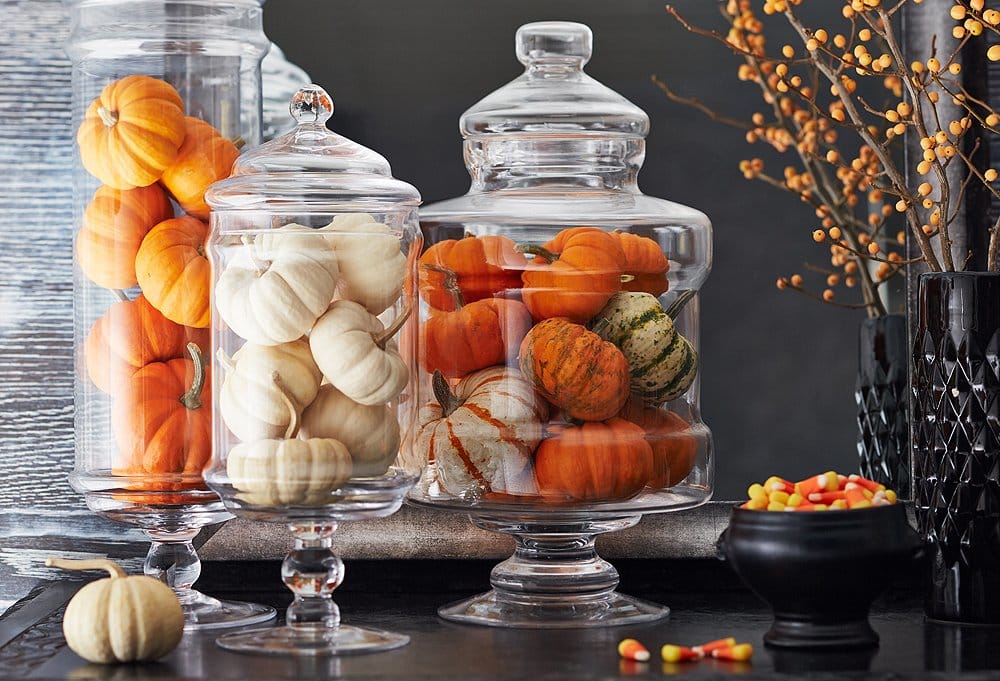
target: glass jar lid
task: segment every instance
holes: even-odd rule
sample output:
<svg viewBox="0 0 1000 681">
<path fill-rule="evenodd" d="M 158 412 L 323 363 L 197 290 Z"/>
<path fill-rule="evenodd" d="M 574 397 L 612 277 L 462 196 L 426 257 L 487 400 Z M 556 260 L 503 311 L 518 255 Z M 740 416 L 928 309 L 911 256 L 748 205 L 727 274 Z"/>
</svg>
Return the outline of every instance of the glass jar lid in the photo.
<svg viewBox="0 0 1000 681">
<path fill-rule="evenodd" d="M 621 95 L 584 73 L 584 67 L 592 55 L 593 35 L 586 25 L 570 22 L 537 22 L 520 26 L 515 37 L 517 59 L 527 67 L 522 75 L 488 95 L 464 113 L 460 121 L 460 129 L 464 138 L 490 135 L 519 133 L 528 135 L 569 136 L 592 133 L 645 137 L 649 130 L 649 119 L 645 112 Z"/>
<path fill-rule="evenodd" d="M 212 185 L 206 193 L 206 201 L 214 211 L 245 210 L 282 212 L 384 212 L 399 204 L 410 206 L 420 204 L 420 195 L 413 186 L 392 177 L 390 165 L 384 157 L 372 150 L 327 129 L 326 124 L 334 112 L 333 100 L 322 87 L 311 84 L 300 89 L 290 100 L 289 110 L 296 125 L 291 131 L 242 154 L 234 165 L 231 177 Z"/>
</svg>

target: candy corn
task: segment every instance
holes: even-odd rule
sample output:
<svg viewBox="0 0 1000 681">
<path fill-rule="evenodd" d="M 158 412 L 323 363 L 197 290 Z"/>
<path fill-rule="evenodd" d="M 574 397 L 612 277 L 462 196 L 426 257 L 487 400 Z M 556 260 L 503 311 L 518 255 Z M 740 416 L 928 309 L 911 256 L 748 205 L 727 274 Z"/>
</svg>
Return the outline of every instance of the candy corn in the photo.
<svg viewBox="0 0 1000 681">
<path fill-rule="evenodd" d="M 745 643 L 716 649 L 712 651 L 711 656 L 715 659 L 730 661 L 746 661 L 751 659 L 753 652 L 753 648 L 751 644 Z"/>
<path fill-rule="evenodd" d="M 662 646 L 661 651 L 662 661 L 671 663 L 696 661 L 702 659 L 705 655 L 689 647 L 667 644 Z"/>
<path fill-rule="evenodd" d="M 693 646 L 692 649 L 706 656 L 710 654 L 715 650 L 730 647 L 736 645 L 736 639 L 732 637 L 714 640 L 704 644 Z"/>
<path fill-rule="evenodd" d="M 763 483 L 754 483 L 748 487 L 748 499 L 740 508 L 751 510 L 784 511 L 817 511 L 847 509 L 861 509 L 897 503 L 897 494 L 883 485 L 855 474 L 845 476 L 832 470 L 794 483 L 777 476 L 771 476 Z"/>
<path fill-rule="evenodd" d="M 620 656 L 625 659 L 641 662 L 649 661 L 651 656 L 648 650 L 637 640 L 628 638 L 621 641 L 618 645 L 617 649 Z"/>
</svg>

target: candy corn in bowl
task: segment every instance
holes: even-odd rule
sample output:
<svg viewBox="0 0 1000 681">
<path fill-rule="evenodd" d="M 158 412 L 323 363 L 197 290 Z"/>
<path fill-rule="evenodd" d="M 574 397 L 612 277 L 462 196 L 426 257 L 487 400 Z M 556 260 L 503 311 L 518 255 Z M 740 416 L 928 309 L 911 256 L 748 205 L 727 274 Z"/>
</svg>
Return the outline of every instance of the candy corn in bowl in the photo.
<svg viewBox="0 0 1000 681">
<path fill-rule="evenodd" d="M 877 646 L 878 637 L 867 620 L 871 604 L 893 579 L 922 553 L 922 543 L 916 531 L 909 525 L 903 505 L 896 503 L 896 493 L 862 477 L 826 472 L 795 483 L 775 476 L 748 488 L 748 501 L 733 509 L 730 525 L 719 538 L 718 553 L 753 591 L 772 607 L 775 621 L 763 640 L 770 646 L 797 648 L 860 648 Z"/>
</svg>

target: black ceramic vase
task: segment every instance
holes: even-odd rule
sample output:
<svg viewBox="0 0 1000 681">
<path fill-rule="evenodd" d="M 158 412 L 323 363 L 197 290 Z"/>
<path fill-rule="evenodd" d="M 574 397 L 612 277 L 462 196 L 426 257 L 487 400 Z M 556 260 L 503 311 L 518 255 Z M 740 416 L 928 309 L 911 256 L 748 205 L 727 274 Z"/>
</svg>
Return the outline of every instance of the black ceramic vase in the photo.
<svg viewBox="0 0 1000 681">
<path fill-rule="evenodd" d="M 1000 273 L 929 273 L 921 276 L 911 371 L 912 453 L 914 461 L 914 496 L 918 526 L 927 543 L 929 576 L 925 604 L 928 617 L 937 620 L 1000 625 Z"/>
<path fill-rule="evenodd" d="M 859 332 L 859 363 L 855 394 L 857 410 L 859 470 L 864 477 L 879 482 L 896 491 L 903 498 L 910 498 L 910 463 L 908 411 L 908 386 L 907 373 L 909 361 L 906 319 L 904 315 L 893 314 L 863 320 Z"/>
</svg>

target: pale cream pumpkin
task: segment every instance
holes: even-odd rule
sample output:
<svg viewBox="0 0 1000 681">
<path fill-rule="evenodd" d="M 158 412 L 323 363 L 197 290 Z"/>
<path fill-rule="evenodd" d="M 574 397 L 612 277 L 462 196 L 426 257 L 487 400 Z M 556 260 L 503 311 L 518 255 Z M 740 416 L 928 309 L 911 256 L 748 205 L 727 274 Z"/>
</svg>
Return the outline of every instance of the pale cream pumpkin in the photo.
<svg viewBox="0 0 1000 681">
<path fill-rule="evenodd" d="M 215 296 L 218 312 L 225 323 L 237 334 L 248 341 L 263 345 L 275 345 L 295 340 L 305 335 L 333 300 L 339 277 L 338 258 L 325 240 L 299 235 L 308 228 L 293 223 L 271 233 L 245 238 L 244 245 L 226 265 L 217 282 Z"/>
<path fill-rule="evenodd" d="M 388 329 L 361 305 L 352 301 L 338 300 L 318 320 L 309 336 L 309 345 L 316 362 L 326 379 L 346 396 L 363 405 L 385 404 L 399 395 L 407 383 L 409 373 L 392 337 L 406 320 L 409 311 L 399 316 Z"/>
<path fill-rule="evenodd" d="M 79 656 L 91 662 L 105 664 L 109 663 L 154 660 L 164 656 L 176 647 L 183 635 L 184 615 L 176 595 L 167 585 L 153 578 L 141 575 L 129 576 L 115 563 L 107 559 L 73 560 L 48 558 L 46 566 L 72 570 L 106 570 L 110 576 L 87 584 L 70 600 L 63 618 L 63 631 L 68 646 Z"/>
<path fill-rule="evenodd" d="M 336 252 L 340 268 L 340 294 L 342 298 L 359 303 L 374 315 L 379 315 L 391 306 L 400 296 L 406 272 L 407 259 L 400 249 L 400 242 L 387 225 L 378 222 L 369 214 L 344 214 L 338 216 L 322 230 L 327 233 L 326 238 Z"/>
<path fill-rule="evenodd" d="M 220 351 L 216 353 L 225 371 L 225 378 L 219 394 L 219 410 L 228 428 L 237 437 L 245 442 L 281 437 L 288 427 L 292 416 L 271 376 L 277 374 L 297 409 L 302 410 L 315 399 L 321 380 L 321 375 L 305 340 L 301 339 L 292 342 L 269 346 L 246 343 L 229 359 Z"/>
<path fill-rule="evenodd" d="M 491 493 L 536 494 L 530 459 L 543 436 L 542 426 L 548 415 L 547 405 L 518 371 L 511 368 L 495 366 L 472 373 L 459 382 L 452 393 L 441 372 L 434 373 L 433 386 L 437 401 L 428 403 L 420 410 L 414 447 L 436 470 L 439 484 L 448 493 L 457 496 L 477 495 Z"/>
<path fill-rule="evenodd" d="M 385 405 L 362 405 L 350 399 L 330 384 L 321 387 L 315 400 L 307 407 L 302 416 L 301 435 L 307 438 L 333 438 L 343 443 L 350 453 L 353 463 L 353 476 L 375 476 L 382 475 L 395 458 L 400 445 L 400 429 L 395 414 Z"/>
<path fill-rule="evenodd" d="M 284 434 L 285 439 L 268 439 L 236 445 L 230 452 L 226 461 L 228 477 L 244 502 L 259 506 L 315 506 L 327 503 L 331 493 L 351 477 L 353 468 L 350 454 L 344 444 L 335 439 L 323 438 L 297 439 L 300 422 L 300 409 L 293 401 L 280 376 L 274 371 L 272 380 L 288 414 L 289 424 Z"/>
</svg>

